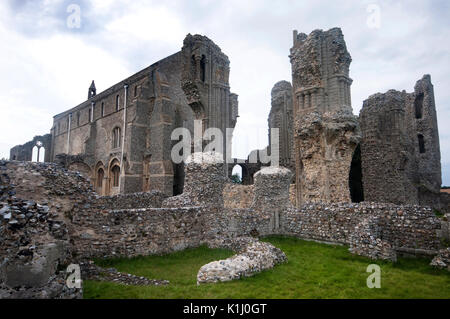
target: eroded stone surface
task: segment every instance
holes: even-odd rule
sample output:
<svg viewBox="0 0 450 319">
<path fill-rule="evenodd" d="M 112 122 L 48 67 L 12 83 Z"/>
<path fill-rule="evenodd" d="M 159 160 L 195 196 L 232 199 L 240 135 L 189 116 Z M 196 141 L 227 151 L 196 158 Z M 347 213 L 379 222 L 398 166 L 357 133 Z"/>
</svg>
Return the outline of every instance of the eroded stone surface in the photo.
<svg viewBox="0 0 450 319">
<path fill-rule="evenodd" d="M 450 271 L 450 247 L 448 247 L 448 248 L 440 250 L 438 254 L 435 256 L 430 264 L 431 265 L 435 267 L 443 269 L 448 269 L 446 270 Z"/>
<path fill-rule="evenodd" d="M 242 249 L 242 241 L 234 245 L 229 243 L 224 245 L 224 248 L 238 248 L 241 252 L 227 259 L 211 262 L 201 267 L 197 275 L 197 284 L 221 282 L 229 281 L 251 276 L 264 270 L 273 268 L 274 266 L 287 260 L 285 254 L 279 249 L 270 244 L 251 239 L 247 241 L 243 241 L 248 243 Z"/>
<path fill-rule="evenodd" d="M 360 122 L 363 135 L 361 146 L 362 175 L 365 201 L 389 202 L 399 204 L 418 204 L 440 209 L 440 201 L 441 171 L 439 141 L 433 87 L 430 76 L 425 74 L 422 79 L 416 82 L 414 93 L 407 93 L 403 91 L 390 90 L 383 94 L 379 93 L 373 95 L 364 101 L 360 114 Z"/>
<path fill-rule="evenodd" d="M 335 202 L 350 201 L 350 197 L 348 183 L 350 166 L 353 153 L 360 139 L 360 133 L 357 119 L 352 113 L 350 94 L 350 88 L 352 81 L 349 76 L 349 69 L 351 58 L 347 50 L 343 35 L 339 28 L 334 28 L 327 31 L 315 30 L 310 35 L 294 33 L 294 43 L 291 49 L 292 80 L 294 95 L 294 145 L 296 157 L 296 199 L 297 205 L 308 202 Z"/>
</svg>

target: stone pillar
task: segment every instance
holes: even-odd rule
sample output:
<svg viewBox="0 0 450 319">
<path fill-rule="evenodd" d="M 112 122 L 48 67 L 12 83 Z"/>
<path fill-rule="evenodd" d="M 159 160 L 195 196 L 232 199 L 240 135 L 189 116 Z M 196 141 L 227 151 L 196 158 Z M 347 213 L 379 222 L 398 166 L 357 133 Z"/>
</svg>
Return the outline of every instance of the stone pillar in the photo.
<svg viewBox="0 0 450 319">
<path fill-rule="evenodd" d="M 168 207 L 197 206 L 206 206 L 223 207 L 223 191 L 226 181 L 223 171 L 225 166 L 222 153 L 207 152 L 203 153 L 199 152 L 193 154 L 187 158 L 185 168 L 185 177 L 183 194 L 169 198 L 162 205 Z"/>
<path fill-rule="evenodd" d="M 289 188 L 293 175 L 293 174 L 288 168 L 269 166 L 271 167 L 265 167 L 254 174 L 254 195 L 251 208 L 258 209 L 268 212 L 282 211 L 290 205 L 289 192 Z"/>
</svg>

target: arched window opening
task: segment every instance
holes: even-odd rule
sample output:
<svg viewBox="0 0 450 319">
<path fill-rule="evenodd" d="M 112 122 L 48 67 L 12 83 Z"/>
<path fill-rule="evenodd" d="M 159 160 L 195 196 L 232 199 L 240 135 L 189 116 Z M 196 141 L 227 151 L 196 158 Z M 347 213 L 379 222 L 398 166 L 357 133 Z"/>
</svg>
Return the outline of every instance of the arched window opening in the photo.
<svg viewBox="0 0 450 319">
<path fill-rule="evenodd" d="M 414 104 L 415 108 L 415 115 L 416 119 L 421 119 L 423 115 L 423 105 L 424 95 L 425 94 L 421 93 L 416 96 Z"/>
<path fill-rule="evenodd" d="M 135 85 L 134 90 L 134 97 L 137 97 L 137 93 L 138 87 L 139 86 Z"/>
<path fill-rule="evenodd" d="M 37 162 L 38 160 L 38 147 L 36 146 L 34 146 L 32 150 L 32 162 Z"/>
<path fill-rule="evenodd" d="M 45 149 L 44 147 L 40 147 L 38 153 L 38 162 L 45 162 Z"/>
<path fill-rule="evenodd" d="M 116 111 L 119 111 L 120 105 L 120 98 L 118 94 L 116 97 Z"/>
<path fill-rule="evenodd" d="M 120 139 L 121 135 L 121 129 L 119 127 L 115 127 L 117 128 L 114 128 L 112 136 L 112 146 L 113 148 L 117 148 L 121 146 L 120 143 L 121 143 Z"/>
<path fill-rule="evenodd" d="M 243 171 L 242 166 L 241 166 L 237 164 L 233 167 L 231 175 L 231 178 L 232 182 L 237 184 L 241 184 L 242 182 L 242 175 Z"/>
<path fill-rule="evenodd" d="M 105 115 L 104 102 L 102 102 L 101 105 L 101 117 L 103 117 Z"/>
<path fill-rule="evenodd" d="M 200 73 L 201 71 L 200 77 L 202 82 L 205 82 L 206 76 L 206 58 L 203 54 L 200 63 Z"/>
<path fill-rule="evenodd" d="M 120 167 L 117 165 L 115 165 L 112 169 L 112 175 L 113 187 L 119 187 L 120 171 Z"/>
<path fill-rule="evenodd" d="M 97 186 L 100 190 L 102 188 L 103 184 L 104 174 L 104 170 L 101 168 L 99 168 L 97 174 Z"/>
<path fill-rule="evenodd" d="M 425 143 L 424 136 L 422 134 L 418 134 L 419 151 L 421 153 L 425 153 L 426 149 L 425 148 Z"/>
<path fill-rule="evenodd" d="M 45 147 L 44 149 L 43 144 L 41 141 L 37 141 L 35 145 L 32 149 L 32 159 L 30 159 L 34 162 L 44 162 L 45 154 Z"/>
</svg>

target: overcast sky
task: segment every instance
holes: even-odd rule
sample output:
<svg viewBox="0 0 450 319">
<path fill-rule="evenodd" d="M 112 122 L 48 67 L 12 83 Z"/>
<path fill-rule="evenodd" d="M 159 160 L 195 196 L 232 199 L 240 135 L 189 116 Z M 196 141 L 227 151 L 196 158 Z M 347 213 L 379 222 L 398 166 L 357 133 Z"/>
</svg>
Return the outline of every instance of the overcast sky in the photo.
<svg viewBox="0 0 450 319">
<path fill-rule="evenodd" d="M 270 90 L 276 82 L 282 80 L 291 81 L 289 50 L 292 45 L 292 29 L 309 34 L 314 29 L 342 28 L 348 49 L 353 59 L 349 74 L 353 78 L 352 97 L 354 114 L 359 114 L 363 100 L 372 94 L 394 89 L 412 92 L 415 82 L 425 74 L 430 74 L 434 85 L 439 127 L 443 177 L 443 184 L 450 185 L 450 28 L 450 0 L 425 1 L 373 1 L 229 0 L 172 1 L 52 0 L 7 0 L 0 2 L 0 157 L 9 157 L 9 149 L 50 131 L 53 116 L 84 101 L 91 81 L 95 80 L 98 93 L 147 66 L 181 49 L 184 37 L 189 33 L 206 35 L 214 41 L 231 60 L 230 89 L 239 95 L 239 117 L 233 140 L 233 156 L 245 158 L 250 150 L 265 147 L 267 143 L 267 119 L 270 109 Z M 72 4 L 78 5 L 81 11 L 80 29 L 70 17 Z"/>
</svg>

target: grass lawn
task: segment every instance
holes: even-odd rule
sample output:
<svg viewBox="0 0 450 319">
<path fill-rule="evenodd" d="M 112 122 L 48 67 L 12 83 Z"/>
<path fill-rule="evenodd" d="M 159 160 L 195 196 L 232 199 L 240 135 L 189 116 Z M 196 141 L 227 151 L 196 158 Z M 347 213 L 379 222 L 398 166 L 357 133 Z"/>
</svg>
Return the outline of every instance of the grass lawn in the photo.
<svg viewBox="0 0 450 319">
<path fill-rule="evenodd" d="M 96 260 L 97 264 L 104 267 L 113 267 L 121 271 L 153 279 L 165 279 L 170 281 L 169 286 L 128 286 L 106 282 L 84 281 L 84 298 L 91 298 L 277 298 L 416 298 L 450 298 L 450 272 L 429 267 L 429 259 L 401 259 L 396 263 L 373 261 L 367 258 L 352 255 L 348 252 L 347 247 L 322 244 L 300 240 L 295 238 L 275 236 L 262 239 L 282 249 L 288 257 L 288 262 L 248 278 L 230 282 L 196 286 L 196 275 L 201 266 L 212 261 L 229 257 L 233 254 L 231 251 L 201 247 L 163 256 L 153 256 L 123 259 Z M 370 274 L 366 272 L 367 265 L 377 263 L 381 268 L 381 289 L 369 289 L 366 285 L 366 279 Z"/>
</svg>

